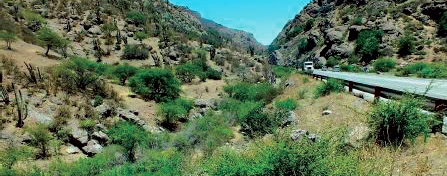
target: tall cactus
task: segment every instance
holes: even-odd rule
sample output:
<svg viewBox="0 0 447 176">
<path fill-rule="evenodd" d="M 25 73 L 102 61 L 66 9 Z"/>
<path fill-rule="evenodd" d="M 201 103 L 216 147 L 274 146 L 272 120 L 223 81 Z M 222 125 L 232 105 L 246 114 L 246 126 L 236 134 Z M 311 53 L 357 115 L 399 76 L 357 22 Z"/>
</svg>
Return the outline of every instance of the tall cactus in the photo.
<svg viewBox="0 0 447 176">
<path fill-rule="evenodd" d="M 30 83 L 38 84 L 39 80 L 43 79 L 42 78 L 42 75 L 39 68 L 38 67 L 34 67 L 30 64 L 25 63 L 26 69 L 27 67 L 28 74 L 26 73 L 24 73 Z"/>
<path fill-rule="evenodd" d="M 0 86 L 0 97 L 1 101 L 5 103 L 5 105 L 9 105 L 10 103 L 10 101 L 8 93 L 4 86 L 2 86 L 4 85 Z"/>
<path fill-rule="evenodd" d="M 28 106 L 26 102 L 24 101 L 21 90 L 17 90 L 15 85 L 13 83 L 12 86 L 14 90 L 16 107 L 17 109 L 18 119 L 18 123 L 17 121 L 16 127 L 20 128 L 23 127 L 24 123 L 24 121 L 28 116 Z"/>
</svg>

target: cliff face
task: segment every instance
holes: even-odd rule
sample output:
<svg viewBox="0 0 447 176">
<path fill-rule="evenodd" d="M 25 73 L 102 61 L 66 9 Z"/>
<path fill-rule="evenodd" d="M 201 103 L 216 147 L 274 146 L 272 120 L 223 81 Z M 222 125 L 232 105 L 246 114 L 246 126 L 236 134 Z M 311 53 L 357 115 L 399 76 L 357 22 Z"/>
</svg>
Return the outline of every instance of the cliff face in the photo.
<svg viewBox="0 0 447 176">
<path fill-rule="evenodd" d="M 300 66 L 304 61 L 311 60 L 324 64 L 329 59 L 351 64 L 367 63 L 380 57 L 396 57 L 401 65 L 417 60 L 432 61 L 446 61 L 447 49 L 446 38 L 439 31 L 440 18 L 447 13 L 447 2 L 443 0 L 314 0 L 305 7 L 294 19 L 290 20 L 269 48 L 270 58 L 270 63 L 275 64 Z"/>
</svg>

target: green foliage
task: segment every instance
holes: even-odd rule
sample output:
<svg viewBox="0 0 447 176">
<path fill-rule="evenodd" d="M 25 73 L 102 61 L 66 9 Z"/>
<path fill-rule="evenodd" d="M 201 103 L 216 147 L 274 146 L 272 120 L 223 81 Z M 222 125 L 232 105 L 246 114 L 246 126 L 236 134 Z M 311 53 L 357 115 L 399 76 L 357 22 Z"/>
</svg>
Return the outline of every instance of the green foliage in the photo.
<svg viewBox="0 0 447 176">
<path fill-rule="evenodd" d="M 105 33 L 104 34 L 110 37 L 112 33 L 113 32 L 118 30 L 118 28 L 116 24 L 111 23 L 107 23 L 105 24 L 101 27 L 101 31 Z"/>
<path fill-rule="evenodd" d="M 243 116 L 238 119 L 238 122 L 241 126 L 241 132 L 252 138 L 260 136 L 264 136 L 266 134 L 270 134 L 274 132 L 278 126 L 277 121 L 266 114 L 262 112 L 262 110 L 263 106 L 259 106 L 259 103 L 258 106 L 253 107 L 249 109 L 247 109 L 248 111 L 247 115 Z"/>
<path fill-rule="evenodd" d="M 97 107 L 103 104 L 103 97 L 98 95 L 96 96 L 95 97 L 93 105 L 95 107 Z"/>
<path fill-rule="evenodd" d="M 301 54 L 305 53 L 310 50 L 311 50 L 311 47 L 308 42 L 307 38 L 300 38 L 298 41 L 298 50 L 299 54 Z"/>
<path fill-rule="evenodd" d="M 13 165 L 19 161 L 26 159 L 32 156 L 32 150 L 31 150 L 27 147 L 24 146 L 20 147 L 13 146 L 9 146 L 4 150 L 0 151 L 0 168 L 3 167 L 4 167 L 7 169 L 12 169 Z M 1 168 L 0 170 L 1 172 Z"/>
<path fill-rule="evenodd" d="M 122 57 L 121 58 L 125 60 L 144 60 L 148 58 L 149 56 L 149 50 L 143 45 L 141 45 L 129 44 L 125 46 Z"/>
<path fill-rule="evenodd" d="M 175 124 L 178 120 L 183 119 L 187 119 L 189 112 L 193 107 L 192 105 L 192 101 L 184 99 L 179 98 L 173 101 L 167 102 L 160 104 L 158 112 L 159 115 L 163 117 L 162 122 L 168 124 Z"/>
<path fill-rule="evenodd" d="M 52 123 L 50 126 L 50 130 L 53 131 L 57 131 L 61 130 L 63 126 L 67 124 L 68 120 L 72 117 L 72 114 L 70 110 L 70 107 L 66 106 L 59 106 L 57 109 L 56 114 Z"/>
<path fill-rule="evenodd" d="M 438 34 L 441 36 L 447 36 L 447 12 L 444 12 L 438 23 L 439 27 L 438 28 Z"/>
<path fill-rule="evenodd" d="M 326 63 L 326 66 L 329 67 L 333 67 L 339 64 L 339 59 L 335 57 L 331 57 L 333 56 L 329 57 L 329 58 Z"/>
<path fill-rule="evenodd" d="M 99 75 L 97 73 L 100 67 L 97 63 L 88 60 L 83 58 L 75 57 L 64 62 L 55 68 L 55 75 L 58 79 L 59 84 L 65 89 L 63 90 L 72 91 L 80 90 L 84 91 L 88 88 L 94 86 L 94 85 L 98 79 Z"/>
<path fill-rule="evenodd" d="M 124 147 L 126 152 L 127 158 L 130 162 L 135 162 L 135 151 L 136 147 L 143 144 L 148 141 L 149 137 L 149 134 L 144 131 L 141 127 L 135 124 L 133 124 L 129 122 L 120 122 L 112 128 L 111 129 L 107 131 L 107 133 L 112 140 L 112 143 L 120 145 Z"/>
<path fill-rule="evenodd" d="M 16 42 L 16 37 L 15 33 L 4 31 L 0 31 L 0 40 L 1 40 L 5 41 L 8 49 L 11 50 L 12 48 L 11 49 L 11 45 L 15 40 Z"/>
<path fill-rule="evenodd" d="M 37 155 L 38 157 L 45 158 L 48 156 L 48 145 L 51 139 L 53 138 L 51 134 L 48 130 L 46 125 L 42 124 L 37 124 L 30 127 L 25 130 L 29 133 L 29 134 L 31 137 L 31 144 L 36 147 L 39 151 L 39 153 Z"/>
<path fill-rule="evenodd" d="M 300 99 L 301 100 L 306 98 L 307 89 L 299 89 L 298 92 L 298 99 Z"/>
<path fill-rule="evenodd" d="M 144 13 L 143 13 L 139 11 L 133 10 L 127 13 L 127 19 L 128 19 L 138 26 L 139 25 L 141 25 L 145 23 L 147 19 L 147 18 Z"/>
<path fill-rule="evenodd" d="M 134 36 L 135 39 L 141 41 L 148 38 L 150 36 L 148 34 L 142 31 L 138 31 L 140 32 L 136 32 Z"/>
<path fill-rule="evenodd" d="M 145 99 L 151 100 L 155 100 L 157 102 L 164 102 L 176 99 L 179 95 L 180 91 L 180 83 L 175 77 L 170 70 L 156 68 L 152 69 L 143 70 L 135 75 L 136 76 L 131 77 L 129 81 L 129 85 L 132 91 L 140 95 Z"/>
<path fill-rule="evenodd" d="M 261 101 L 267 103 L 271 102 L 274 98 L 275 96 L 279 94 L 279 90 L 271 85 L 267 83 L 250 84 L 248 83 L 235 83 L 237 84 L 228 85 L 224 87 L 224 91 L 229 94 L 229 97 L 242 101 Z"/>
<path fill-rule="evenodd" d="M 272 66 L 272 70 L 276 77 L 283 78 L 283 79 L 288 77 L 295 72 L 296 72 L 296 69 L 292 67 L 276 66 Z"/>
<path fill-rule="evenodd" d="M 301 25 L 299 25 L 292 28 L 292 29 L 288 31 L 286 35 L 286 39 L 289 40 L 295 37 L 301 33 L 304 32 L 305 28 L 305 26 Z"/>
<path fill-rule="evenodd" d="M 395 68 L 396 64 L 396 63 L 395 59 L 391 58 L 381 58 L 374 61 L 373 65 L 375 70 L 381 72 L 388 72 Z"/>
<path fill-rule="evenodd" d="M 29 25 L 33 25 L 37 27 L 41 27 L 40 26 L 46 23 L 45 18 L 44 18 L 40 15 L 36 13 L 29 10 L 24 9 L 20 11 L 20 16 L 26 20 L 26 21 Z"/>
<path fill-rule="evenodd" d="M 291 111 L 295 110 L 297 107 L 298 106 L 296 101 L 294 99 L 290 98 L 287 99 L 282 101 L 279 101 L 275 102 L 275 107 L 279 109 Z"/>
<path fill-rule="evenodd" d="M 416 51 L 415 41 L 418 40 L 411 34 L 406 34 L 406 35 L 402 37 L 399 39 L 398 48 L 399 48 L 398 53 L 402 56 L 410 55 Z"/>
<path fill-rule="evenodd" d="M 415 74 L 419 77 L 426 78 L 447 78 L 447 65 L 446 63 L 436 62 L 432 63 L 420 62 L 415 62 L 417 63 L 412 63 L 402 68 L 398 69 L 397 75 L 400 76 L 408 76 L 411 74 Z"/>
<path fill-rule="evenodd" d="M 119 80 L 121 85 L 125 85 L 126 81 L 131 77 L 135 75 L 138 71 L 138 68 L 137 68 L 133 66 L 128 65 L 130 64 L 125 63 L 125 64 L 117 66 L 113 71 L 113 75 L 117 77 Z"/>
<path fill-rule="evenodd" d="M 397 101 L 379 102 L 371 113 L 369 120 L 369 124 L 372 130 L 377 141 L 384 145 L 388 145 L 399 146 L 403 143 L 405 139 L 410 139 L 413 143 L 420 134 L 424 134 L 424 137 L 428 137 L 429 129 L 428 123 L 429 115 L 421 111 L 423 106 L 422 101 L 412 97 L 407 97 L 402 100 L 398 102 Z"/>
<path fill-rule="evenodd" d="M 203 59 L 196 59 L 188 62 L 178 66 L 175 68 L 176 72 L 176 76 L 183 82 L 186 83 L 190 83 L 194 78 L 198 77 L 203 81 L 207 78 L 218 80 L 221 79 L 221 73 L 209 67 Z"/>
<path fill-rule="evenodd" d="M 202 34 L 202 42 L 206 43 L 207 44 L 213 45 L 215 48 L 219 48 L 223 46 L 224 42 L 223 38 L 218 31 L 215 30 L 211 28 L 209 28 L 206 30 L 206 34 Z"/>
<path fill-rule="evenodd" d="M 314 94 L 315 98 L 319 98 L 319 97 L 328 95 L 333 92 L 337 92 L 336 93 L 343 91 L 344 87 L 340 80 L 335 79 L 331 78 L 327 80 L 327 82 L 322 83 L 317 86 Z"/>
<path fill-rule="evenodd" d="M 47 27 L 43 27 L 36 33 L 37 37 L 37 38 L 41 44 L 47 46 L 47 50 L 45 54 L 46 55 L 48 56 L 49 51 L 52 47 L 57 46 L 62 46 L 66 44 L 67 43 L 65 39 L 61 38 L 58 34 L 49 28 Z"/>
<path fill-rule="evenodd" d="M 360 17 L 356 17 L 350 21 L 351 25 L 362 25 L 363 18 L 359 16 Z"/>
<path fill-rule="evenodd" d="M 358 38 L 356 42 L 356 53 L 363 57 L 365 60 L 369 61 L 377 58 L 379 54 L 380 45 L 382 42 L 383 31 L 377 30 L 365 30 L 361 32 L 360 32 Z"/>
<path fill-rule="evenodd" d="M 340 67 L 341 71 L 346 72 L 355 72 L 355 73 L 363 71 L 362 70 L 362 68 L 360 66 L 356 65 L 341 65 Z"/>
</svg>

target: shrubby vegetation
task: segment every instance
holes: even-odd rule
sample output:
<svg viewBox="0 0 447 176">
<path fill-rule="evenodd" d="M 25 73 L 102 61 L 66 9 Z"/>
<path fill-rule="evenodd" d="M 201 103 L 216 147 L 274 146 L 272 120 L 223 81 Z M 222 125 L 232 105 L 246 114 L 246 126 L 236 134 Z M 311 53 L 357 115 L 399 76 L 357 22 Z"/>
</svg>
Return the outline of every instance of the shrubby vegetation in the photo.
<svg viewBox="0 0 447 176">
<path fill-rule="evenodd" d="M 326 81 L 326 82 L 319 84 L 316 88 L 316 90 L 314 96 L 315 98 L 319 98 L 319 97 L 328 95 L 333 92 L 337 92 L 336 93 L 340 92 L 344 90 L 344 87 L 341 81 L 331 78 Z"/>
<path fill-rule="evenodd" d="M 361 32 L 360 31 L 358 38 L 356 42 L 356 53 L 360 55 L 366 61 L 370 61 L 376 59 L 379 55 L 380 43 L 381 45 L 382 41 L 383 31 L 377 30 L 365 30 Z"/>
<path fill-rule="evenodd" d="M 192 103 L 192 101 L 180 98 L 178 99 L 160 104 L 160 106 L 158 112 L 158 116 L 159 114 L 162 118 L 161 122 L 163 126 L 164 126 L 172 130 L 174 130 L 176 126 L 177 121 L 184 119 L 183 121 L 186 121 L 188 114 L 189 116 L 189 111 L 193 108 Z"/>
<path fill-rule="evenodd" d="M 12 44 L 15 40 L 16 42 L 16 34 L 11 32 L 5 31 L 0 31 L 0 40 L 1 40 L 5 41 L 7 48 L 7 49 L 12 50 Z"/>
<path fill-rule="evenodd" d="M 447 36 L 447 12 L 444 12 L 438 23 L 439 27 L 438 28 L 438 34 L 441 36 Z"/>
<path fill-rule="evenodd" d="M 119 145 L 124 147 L 127 158 L 127 160 L 131 162 L 135 162 L 135 151 L 139 144 L 140 145 L 144 145 L 149 139 L 149 135 L 139 126 L 135 124 L 133 124 L 129 122 L 120 122 L 107 132 L 111 138 L 113 144 L 119 144 Z"/>
<path fill-rule="evenodd" d="M 122 59 L 127 60 L 144 60 L 148 58 L 149 56 L 149 50 L 143 45 L 126 45 L 123 52 Z"/>
<path fill-rule="evenodd" d="M 125 85 L 126 81 L 131 77 L 135 75 L 138 71 L 138 68 L 137 68 L 133 66 L 128 65 L 130 64 L 125 63 L 125 64 L 117 66 L 113 71 L 113 73 L 119 80 L 121 85 Z"/>
<path fill-rule="evenodd" d="M 402 37 L 399 39 L 398 48 L 399 48 L 398 53 L 402 56 L 410 55 L 416 51 L 416 45 L 415 41 L 418 40 L 411 34 L 406 34 L 406 35 Z"/>
<path fill-rule="evenodd" d="M 423 106 L 422 101 L 411 97 L 407 97 L 402 100 L 398 102 L 397 101 L 379 102 L 374 109 L 371 114 L 369 121 L 370 126 L 373 130 L 374 138 L 375 136 L 376 141 L 384 145 L 388 145 L 399 146 L 407 139 L 414 142 L 419 135 L 423 133 L 425 137 L 427 137 L 430 129 L 428 123 L 430 116 L 427 114 L 421 111 Z"/>
<path fill-rule="evenodd" d="M 381 72 L 388 72 L 395 68 L 396 67 L 396 63 L 395 59 L 391 58 L 382 58 L 375 60 L 373 64 L 374 68 L 374 70 Z"/>
<path fill-rule="evenodd" d="M 59 80 L 59 84 L 63 87 L 68 91 L 74 91 L 79 90 L 84 91 L 88 88 L 92 88 L 94 84 L 96 84 L 99 77 L 98 71 L 100 71 L 99 66 L 97 63 L 89 61 L 84 58 L 75 57 L 66 61 L 55 68 L 55 75 Z"/>
<path fill-rule="evenodd" d="M 341 59 L 332 56 L 331 57 L 330 56 L 328 60 L 327 60 L 325 65 L 328 67 L 333 67 L 339 64 L 339 60 Z"/>
<path fill-rule="evenodd" d="M 47 27 L 42 27 L 36 32 L 37 38 L 41 44 L 47 47 L 47 49 L 45 53 L 46 56 L 48 56 L 50 49 L 54 47 L 67 47 L 68 45 L 68 40 L 65 39 L 61 37 L 55 32 L 49 28 Z"/>
<path fill-rule="evenodd" d="M 276 66 L 272 66 L 272 70 L 276 77 L 282 78 L 286 78 L 290 76 L 292 74 L 296 72 L 296 69 L 292 67 Z"/>
<path fill-rule="evenodd" d="M 287 99 L 282 101 L 279 101 L 275 102 L 275 107 L 281 109 L 291 111 L 295 110 L 297 107 L 298 106 L 296 101 L 294 99 L 290 98 Z"/>
<path fill-rule="evenodd" d="M 237 84 L 228 85 L 224 87 L 224 91 L 229 94 L 229 97 L 242 101 L 259 101 L 267 103 L 271 102 L 279 93 L 279 90 L 271 85 L 267 83 L 252 84 L 246 83 L 235 83 Z"/>
<path fill-rule="evenodd" d="M 427 78 L 447 78 L 447 64 L 445 63 L 432 63 L 420 62 L 416 62 L 403 67 L 404 68 L 399 68 L 397 73 L 395 73 L 399 76 L 408 76 L 412 74 L 414 74 L 418 76 L 418 77 Z"/>
<path fill-rule="evenodd" d="M 178 66 L 177 65 L 175 69 L 177 78 L 179 78 L 182 82 L 186 83 L 190 83 L 193 79 L 197 77 L 201 79 L 203 81 L 207 79 L 208 78 L 217 80 L 221 79 L 221 73 L 213 69 L 207 65 L 205 60 L 201 59 L 196 59 L 188 62 Z"/>
<path fill-rule="evenodd" d="M 173 100 L 179 97 L 180 89 L 180 83 L 175 77 L 173 73 L 170 70 L 155 68 L 153 69 L 149 69 L 143 70 L 138 73 L 134 76 L 130 78 L 129 83 L 130 88 L 131 87 L 132 91 L 142 96 L 142 98 L 150 100 L 154 100 L 157 102 L 165 102 Z"/>
</svg>

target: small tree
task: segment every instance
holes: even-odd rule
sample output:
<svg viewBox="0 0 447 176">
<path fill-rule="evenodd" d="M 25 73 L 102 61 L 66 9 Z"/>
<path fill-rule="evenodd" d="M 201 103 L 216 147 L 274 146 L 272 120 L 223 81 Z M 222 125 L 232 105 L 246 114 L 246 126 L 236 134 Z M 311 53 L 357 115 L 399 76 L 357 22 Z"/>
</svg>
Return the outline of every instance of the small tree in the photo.
<svg viewBox="0 0 447 176">
<path fill-rule="evenodd" d="M 180 82 L 178 81 L 170 70 L 156 68 L 154 69 L 150 69 L 142 71 L 134 76 L 129 80 L 130 84 L 129 85 L 134 92 L 140 95 L 145 99 L 154 100 L 157 102 L 164 102 L 175 99 L 179 97 L 180 89 Z"/>
<path fill-rule="evenodd" d="M 48 56 L 49 51 L 53 46 L 57 46 L 62 43 L 62 40 L 60 36 L 55 32 L 49 28 L 47 27 L 43 27 L 38 31 L 37 32 L 37 39 L 44 45 L 46 45 L 47 49 L 45 53 L 46 56 Z"/>
<path fill-rule="evenodd" d="M 33 127 L 27 128 L 27 132 L 30 134 L 31 138 L 31 144 L 36 147 L 40 150 L 40 153 L 38 153 L 38 157 L 46 158 L 48 155 L 48 145 L 51 139 L 53 138 L 51 134 L 48 130 L 46 125 L 42 124 L 38 124 L 31 126 Z"/>
<path fill-rule="evenodd" d="M 124 147 L 126 151 L 128 160 L 133 163 L 136 160 L 135 155 L 135 151 L 138 145 L 141 145 L 148 141 L 149 137 L 148 133 L 147 133 L 140 127 L 136 125 L 129 122 L 120 122 L 107 132 L 111 138 L 112 139 L 112 143 L 118 144 Z"/>
<path fill-rule="evenodd" d="M 362 56 L 364 60 L 369 61 L 377 58 L 379 54 L 380 45 L 382 41 L 383 31 L 377 30 L 365 30 L 361 32 L 360 32 L 358 38 L 356 42 L 356 52 Z"/>
<path fill-rule="evenodd" d="M 394 59 L 390 58 L 379 58 L 381 59 L 377 59 L 373 64 L 375 70 L 381 72 L 388 72 L 392 70 L 396 65 L 396 61 Z"/>
<path fill-rule="evenodd" d="M 125 85 L 125 83 L 128 79 L 129 78 L 133 76 L 137 73 L 138 68 L 128 65 L 130 64 L 124 63 L 126 64 L 117 66 L 113 72 L 113 73 L 120 81 L 121 85 Z"/>
<path fill-rule="evenodd" d="M 415 44 L 416 38 L 410 34 L 406 34 L 406 35 L 400 38 L 399 41 L 398 48 L 399 46 L 399 51 L 398 51 L 401 56 L 404 56 L 409 55 L 415 52 Z"/>
<path fill-rule="evenodd" d="M 139 25 L 144 24 L 146 22 L 147 18 L 144 13 L 137 11 L 134 10 L 127 13 L 127 18 L 131 21 L 138 26 Z"/>
<path fill-rule="evenodd" d="M 55 71 L 56 75 L 59 79 L 61 86 L 63 86 L 67 89 L 77 90 L 75 89 L 85 90 L 91 85 L 97 81 L 98 77 L 95 71 L 96 71 L 97 67 L 96 63 L 86 60 L 88 59 L 74 57 L 68 60 L 63 63 L 57 67 Z"/>
<path fill-rule="evenodd" d="M 0 152 L 0 165 L 7 168 L 8 169 L 12 169 L 13 165 L 18 161 L 25 159 L 31 156 L 31 150 L 28 149 L 28 147 L 19 147 L 11 145 L 9 145 L 5 150 L 1 151 Z"/>
<path fill-rule="evenodd" d="M 438 34 L 441 36 L 447 36 L 447 12 L 444 12 L 441 18 L 438 23 L 439 25 L 438 30 Z"/>
<path fill-rule="evenodd" d="M 11 46 L 14 41 L 16 41 L 16 36 L 15 34 L 11 32 L 1 31 L 0 34 L 0 39 L 6 42 L 7 48 L 8 50 L 12 50 L 12 47 Z"/>
<path fill-rule="evenodd" d="M 146 39 L 150 36 L 146 33 L 141 31 L 140 32 L 136 32 L 134 37 L 135 39 L 140 41 L 141 42 L 145 39 Z"/>
</svg>

